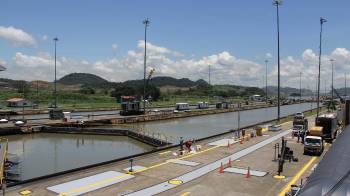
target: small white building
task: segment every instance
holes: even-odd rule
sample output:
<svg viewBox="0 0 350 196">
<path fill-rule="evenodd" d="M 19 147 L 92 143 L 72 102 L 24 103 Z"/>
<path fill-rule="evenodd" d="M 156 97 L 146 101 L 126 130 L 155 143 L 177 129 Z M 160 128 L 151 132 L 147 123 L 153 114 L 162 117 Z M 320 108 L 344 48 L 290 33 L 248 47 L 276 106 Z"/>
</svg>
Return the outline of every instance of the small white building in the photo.
<svg viewBox="0 0 350 196">
<path fill-rule="evenodd" d="M 31 102 L 28 100 L 21 98 L 12 98 L 7 100 L 8 106 L 9 107 L 31 107 L 33 106 Z"/>
<path fill-rule="evenodd" d="M 180 111 L 181 110 L 189 110 L 190 108 L 189 109 L 189 104 L 187 103 L 176 103 L 176 105 L 175 109 Z"/>
</svg>

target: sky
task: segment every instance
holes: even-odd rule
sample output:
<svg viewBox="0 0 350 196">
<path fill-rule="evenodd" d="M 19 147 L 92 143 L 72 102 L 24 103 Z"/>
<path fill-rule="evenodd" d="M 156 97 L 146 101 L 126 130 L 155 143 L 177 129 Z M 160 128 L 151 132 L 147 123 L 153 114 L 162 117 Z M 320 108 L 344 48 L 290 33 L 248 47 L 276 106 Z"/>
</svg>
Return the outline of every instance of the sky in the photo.
<svg viewBox="0 0 350 196">
<path fill-rule="evenodd" d="M 54 81 L 54 37 L 58 37 L 57 48 L 57 60 L 58 78 L 73 72 L 93 73 L 111 81 L 119 82 L 131 79 L 143 78 L 144 32 L 143 20 L 148 17 L 151 22 L 147 30 L 147 70 L 155 68 L 155 76 L 170 76 L 178 78 L 203 79 L 208 80 L 208 67 L 211 66 L 211 82 L 215 84 L 232 84 L 264 87 L 265 83 L 265 60 L 268 60 L 268 85 L 277 85 L 277 56 L 276 9 L 270 0 L 239 1 L 235 0 L 203 0 L 199 1 L 189 0 L 166 1 L 162 0 L 142 1 L 131 0 L 127 1 L 107 0 L 102 1 L 84 0 L 70 1 L 66 0 L 56 1 L 32 0 L 28 1 L 12 0 L 3 0 L 0 9 L 0 63 L 8 69 L 0 73 L 0 77 L 15 79 Z M 331 68 L 330 59 L 334 59 L 334 86 L 338 88 L 344 86 L 345 73 L 350 73 L 350 41 L 347 37 L 350 33 L 349 17 L 350 0 L 284 0 L 280 8 L 281 86 L 299 87 L 299 76 L 302 72 L 302 84 L 303 88 L 316 89 L 320 23 L 321 16 L 327 19 L 323 29 L 323 48 L 321 74 L 321 89 L 330 88 L 331 78 Z"/>
</svg>

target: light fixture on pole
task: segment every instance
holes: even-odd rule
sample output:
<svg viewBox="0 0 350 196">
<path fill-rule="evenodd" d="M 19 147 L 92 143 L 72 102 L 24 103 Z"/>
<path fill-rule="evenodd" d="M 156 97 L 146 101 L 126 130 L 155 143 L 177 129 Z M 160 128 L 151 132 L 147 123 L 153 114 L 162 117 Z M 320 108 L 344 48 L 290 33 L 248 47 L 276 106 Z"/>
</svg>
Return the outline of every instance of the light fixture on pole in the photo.
<svg viewBox="0 0 350 196">
<path fill-rule="evenodd" d="M 320 94 L 320 79 L 321 63 L 322 47 L 322 35 L 323 27 L 323 23 L 327 22 L 327 20 L 321 17 L 320 18 L 320 29 L 319 46 L 319 58 L 318 75 L 318 81 L 317 98 L 317 115 L 316 115 L 318 118 L 319 114 L 319 110 Z"/>
<path fill-rule="evenodd" d="M 145 28 L 144 31 L 144 75 L 143 98 L 143 105 L 144 113 L 146 113 L 146 102 L 145 104 L 146 98 L 146 66 L 147 50 L 147 29 L 150 23 L 149 19 L 148 18 L 143 21 L 144 27 Z"/>
<path fill-rule="evenodd" d="M 278 108 L 277 116 L 277 120 L 280 121 L 280 41 L 279 34 L 280 36 L 279 29 L 279 6 L 281 5 L 282 1 L 280 0 L 274 0 L 273 3 L 274 6 L 276 6 L 277 24 L 277 40 L 278 62 L 278 88 L 277 105 L 277 110 Z"/>
<path fill-rule="evenodd" d="M 265 100 L 267 105 L 268 103 L 268 89 L 267 82 L 268 78 L 267 80 L 268 68 L 268 61 L 266 58 L 265 63 L 265 67 L 266 65 L 265 69 L 266 67 L 265 72 Z"/>
</svg>

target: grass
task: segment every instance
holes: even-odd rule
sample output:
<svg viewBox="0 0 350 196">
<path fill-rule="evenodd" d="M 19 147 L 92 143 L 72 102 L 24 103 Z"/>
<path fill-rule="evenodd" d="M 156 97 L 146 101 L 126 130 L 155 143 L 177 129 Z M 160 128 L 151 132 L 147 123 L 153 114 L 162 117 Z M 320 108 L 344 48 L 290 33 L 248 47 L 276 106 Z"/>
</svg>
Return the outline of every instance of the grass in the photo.
<svg viewBox="0 0 350 196">
<path fill-rule="evenodd" d="M 63 109 L 95 109 L 120 108 L 120 104 L 117 103 L 115 98 L 102 94 L 94 94 L 88 95 L 79 93 L 75 91 L 58 91 L 58 106 Z M 159 100 L 151 103 L 148 107 L 171 107 L 180 102 L 185 102 L 191 104 L 196 104 L 199 102 L 206 101 L 206 102 L 210 101 L 211 105 L 219 101 L 219 100 L 206 96 L 193 96 L 180 95 L 176 96 L 169 96 L 162 98 Z M 51 101 L 52 103 L 54 99 L 52 91 L 40 89 L 38 93 L 33 88 L 30 92 L 25 95 L 26 99 L 38 104 L 39 109 L 46 109 Z M 23 97 L 23 94 L 13 90 L 2 90 L 0 94 L 0 104 L 4 109 L 7 104 L 6 100 L 16 97 Z M 231 103 L 236 103 L 243 100 L 239 97 L 233 97 L 226 100 Z"/>
</svg>

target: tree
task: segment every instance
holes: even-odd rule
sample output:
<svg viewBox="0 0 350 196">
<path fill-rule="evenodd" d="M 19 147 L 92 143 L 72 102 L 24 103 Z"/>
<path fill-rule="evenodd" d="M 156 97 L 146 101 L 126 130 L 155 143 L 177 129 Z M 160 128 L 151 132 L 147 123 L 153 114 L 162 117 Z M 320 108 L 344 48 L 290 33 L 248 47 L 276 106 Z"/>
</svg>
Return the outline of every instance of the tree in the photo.
<svg viewBox="0 0 350 196">
<path fill-rule="evenodd" d="M 95 94 L 95 90 L 93 88 L 89 87 L 85 87 L 87 86 L 83 87 L 79 90 L 80 93 L 88 95 L 91 94 Z"/>
<path fill-rule="evenodd" d="M 16 88 L 18 93 L 22 93 L 23 95 L 23 97 L 27 97 L 28 93 L 30 92 L 30 88 L 26 81 L 20 80 L 21 81 L 16 81 L 15 84 L 15 88 Z"/>
</svg>

